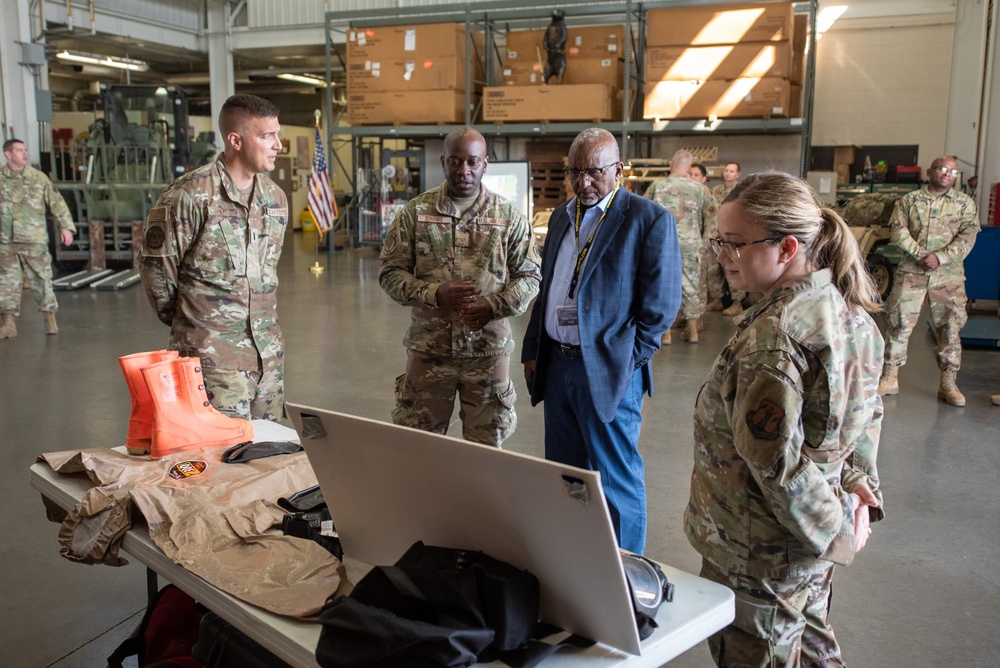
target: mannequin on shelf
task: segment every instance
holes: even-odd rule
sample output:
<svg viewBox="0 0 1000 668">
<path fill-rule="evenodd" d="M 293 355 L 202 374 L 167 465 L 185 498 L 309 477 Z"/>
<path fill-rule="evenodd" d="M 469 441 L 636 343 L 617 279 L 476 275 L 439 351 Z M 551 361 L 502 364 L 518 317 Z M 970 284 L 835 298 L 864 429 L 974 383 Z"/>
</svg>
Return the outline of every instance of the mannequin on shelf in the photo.
<svg viewBox="0 0 1000 668">
<path fill-rule="evenodd" d="M 556 84 L 563 84 L 566 66 L 566 54 L 565 50 L 568 34 L 564 19 L 565 15 L 564 11 L 556 9 L 552 13 L 552 21 L 545 31 L 543 46 L 548 54 L 543 74 L 543 82 L 547 85 L 552 77 L 556 77 Z"/>
</svg>

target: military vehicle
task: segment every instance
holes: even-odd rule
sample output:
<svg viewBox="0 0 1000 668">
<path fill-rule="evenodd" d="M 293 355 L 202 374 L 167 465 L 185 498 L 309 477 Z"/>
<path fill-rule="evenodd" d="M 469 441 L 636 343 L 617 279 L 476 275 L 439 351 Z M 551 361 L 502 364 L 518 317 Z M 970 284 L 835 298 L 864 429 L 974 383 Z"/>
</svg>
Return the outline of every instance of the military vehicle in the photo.
<svg viewBox="0 0 1000 668">
<path fill-rule="evenodd" d="M 838 195 L 848 195 L 849 199 L 844 199 L 838 210 L 852 230 L 883 300 L 887 299 L 893 286 L 895 269 L 901 258 L 901 252 L 890 243 L 890 234 L 889 221 L 897 201 L 909 189 L 892 187 L 885 192 L 841 192 L 845 189 L 838 188 Z M 869 188 L 866 183 L 863 188 Z"/>
<path fill-rule="evenodd" d="M 54 145 L 55 184 L 65 198 L 80 229 L 73 249 L 63 249 L 57 243 L 54 254 L 57 261 L 88 260 L 94 268 L 103 268 L 108 260 L 134 262 L 137 236 L 149 210 L 166 187 L 178 176 L 208 161 L 214 154 L 214 133 L 202 133 L 194 143 L 189 136 L 188 100 L 183 90 L 174 86 L 101 84 L 99 101 L 104 116 L 96 118 L 87 131 L 68 143 Z"/>
</svg>

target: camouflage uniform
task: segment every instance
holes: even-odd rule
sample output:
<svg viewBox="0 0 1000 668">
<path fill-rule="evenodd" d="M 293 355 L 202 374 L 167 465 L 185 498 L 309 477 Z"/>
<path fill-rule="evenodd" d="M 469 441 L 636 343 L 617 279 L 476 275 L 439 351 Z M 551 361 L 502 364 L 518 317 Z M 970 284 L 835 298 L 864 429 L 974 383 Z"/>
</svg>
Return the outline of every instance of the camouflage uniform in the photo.
<svg viewBox="0 0 1000 668">
<path fill-rule="evenodd" d="M 33 297 L 40 311 L 54 313 L 59 309 L 52 285 L 52 259 L 48 249 L 49 238 L 46 217 L 46 205 L 51 210 L 58 223 L 59 229 L 76 233 L 76 228 L 65 201 L 45 174 L 27 165 L 21 170 L 13 170 L 8 166 L 0 166 L 0 312 L 18 316 L 23 288 L 23 277 L 26 272 L 31 284 Z"/>
<path fill-rule="evenodd" d="M 711 261 L 707 280 L 709 280 L 708 293 L 721 295 L 724 290 L 725 276 L 722 264 L 718 262 L 716 257 L 709 247 L 707 250 L 707 256 Z M 719 207 L 736 186 L 728 187 L 723 183 L 712 188 L 711 193 Z M 743 302 L 747 292 L 733 289 L 730 285 L 730 295 L 734 302 Z M 718 236 L 717 222 L 708 237 Z M 712 291 L 717 289 L 717 293 Z"/>
<path fill-rule="evenodd" d="M 161 321 L 171 326 L 169 346 L 185 356 L 200 356 L 210 400 L 217 409 L 233 416 L 276 420 L 284 414 L 283 369 L 283 340 L 276 311 L 277 269 L 288 218 L 286 195 L 264 174 L 256 174 L 250 201 L 236 187 L 221 155 L 216 161 L 182 176 L 163 193 L 146 220 L 139 271 L 148 297 Z"/>
<path fill-rule="evenodd" d="M 930 304 L 930 311 L 937 334 L 935 350 L 940 370 L 958 370 L 961 365 L 961 343 L 959 333 L 967 321 L 964 260 L 971 250 L 979 230 L 978 210 L 974 200 L 953 188 L 936 197 L 926 187 L 906 195 L 897 203 L 890 222 L 892 243 L 902 250 L 904 257 L 896 271 L 896 282 L 890 295 L 885 360 L 887 366 L 901 366 L 905 364 L 908 339 L 916 323 L 926 294 Z M 933 252 L 941 264 L 936 270 L 925 270 L 917 264 L 918 257 Z"/>
<path fill-rule="evenodd" d="M 677 225 L 677 231 L 682 263 L 682 316 L 689 321 L 696 321 L 703 314 L 705 305 L 701 293 L 701 257 L 709 237 L 709 231 L 715 227 L 717 206 L 707 187 L 686 177 L 673 174 L 665 178 L 655 181 L 646 191 L 645 196 L 664 207 L 674 215 Z"/>
<path fill-rule="evenodd" d="M 499 446 L 516 429 L 515 392 L 509 377 L 509 359 L 515 345 L 507 318 L 523 313 L 539 290 L 540 262 L 528 220 L 509 202 L 482 186 L 477 202 L 462 215 L 448 195 L 446 183 L 411 200 L 394 219 L 381 253 L 380 286 L 395 302 L 412 308 L 412 321 L 402 343 L 408 350 L 407 371 L 396 380 L 396 403 L 392 415 L 394 423 L 440 433 L 446 432 L 453 411 L 455 392 L 459 393 L 464 439 Z M 478 340 L 468 339 L 460 315 L 437 305 L 437 290 L 443 282 L 473 280 L 492 307 L 494 319 L 484 327 Z"/>
<path fill-rule="evenodd" d="M 702 256 L 701 293 L 702 303 L 719 300 L 723 297 L 725 280 L 723 267 L 717 260 L 708 243 L 703 246 Z M 716 210 L 731 189 L 727 190 L 724 183 L 712 188 L 711 193 L 716 203 Z M 709 239 L 718 236 L 717 214 L 715 215 L 706 230 L 705 237 Z"/>
<path fill-rule="evenodd" d="M 881 368 L 882 336 L 866 311 L 849 309 L 834 285 L 830 268 L 777 288 L 736 319 L 737 330 L 717 359 L 696 400 L 694 423 L 695 450 L 690 499 L 684 515 L 687 538 L 703 558 L 703 575 L 735 589 L 737 610 L 734 623 L 709 640 L 718 665 L 801 665 L 822 666 L 840 666 L 839 648 L 826 618 L 833 564 L 850 564 L 854 555 L 853 506 L 847 491 L 864 481 L 878 497 L 880 508 L 870 510 L 872 521 L 882 517 L 876 458 L 882 415 L 881 399 L 876 392 Z M 773 663 L 760 659 L 770 653 Z"/>
</svg>

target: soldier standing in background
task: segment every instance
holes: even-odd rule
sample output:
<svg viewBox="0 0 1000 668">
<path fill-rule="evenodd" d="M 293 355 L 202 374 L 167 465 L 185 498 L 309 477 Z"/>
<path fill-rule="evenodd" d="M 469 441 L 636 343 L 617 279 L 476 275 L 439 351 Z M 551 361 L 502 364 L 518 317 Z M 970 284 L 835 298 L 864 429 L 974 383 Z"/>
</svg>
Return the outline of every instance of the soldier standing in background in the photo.
<svg viewBox="0 0 1000 668">
<path fill-rule="evenodd" d="M 288 220 L 287 195 L 265 174 L 274 169 L 275 156 L 280 149 L 278 109 L 273 103 L 253 95 L 237 94 L 226 100 L 219 115 L 219 127 L 225 143 L 224 153 L 216 160 L 181 177 L 164 192 L 146 219 L 139 270 L 147 295 L 160 320 L 171 327 L 169 346 L 184 356 L 200 356 L 208 397 L 216 409 L 235 418 L 277 420 L 284 416 L 283 341 L 276 310 L 277 268 Z"/>
<path fill-rule="evenodd" d="M 49 236 L 46 220 L 46 205 L 57 219 L 60 230 L 60 241 L 66 246 L 71 245 L 76 229 L 66 203 L 46 175 L 30 166 L 26 146 L 21 140 L 12 138 L 3 143 L 3 152 L 8 164 L 0 169 L 0 339 L 16 337 L 17 333 L 15 320 L 19 316 L 24 274 L 28 275 L 34 299 L 43 315 L 44 332 L 51 335 L 59 333 L 55 315 L 58 305 L 52 286 L 52 259 L 48 249 Z"/>
<path fill-rule="evenodd" d="M 659 204 L 672 213 L 676 221 L 682 266 L 682 315 L 686 320 L 682 338 L 691 343 L 698 342 L 699 321 L 705 309 L 701 294 L 701 257 L 708 238 L 708 231 L 714 229 L 717 206 L 707 187 L 691 179 L 688 175 L 692 162 L 692 153 L 682 149 L 673 154 L 670 165 L 670 175 L 651 184 L 644 196 Z"/>
<path fill-rule="evenodd" d="M 964 260 L 971 250 L 980 227 L 977 207 L 972 198 L 952 188 L 959 174 L 957 162 L 953 157 L 941 157 L 934 160 L 928 172 L 928 185 L 904 196 L 897 204 L 890 222 L 892 242 L 905 254 L 896 272 L 897 279 L 890 296 L 884 367 L 878 391 L 881 396 L 899 394 L 898 369 L 905 364 L 908 339 L 917 321 L 926 296 L 936 333 L 935 352 L 941 373 L 937 398 L 953 406 L 964 406 L 967 401 L 956 385 L 957 374 L 961 364 L 961 347 L 960 332 L 967 321 Z"/>
<path fill-rule="evenodd" d="M 693 180 L 701 184 L 706 184 L 708 179 L 707 171 L 704 165 L 700 163 L 693 163 L 689 172 L 689 177 Z"/>
<path fill-rule="evenodd" d="M 724 167 L 723 174 L 723 183 L 715 186 L 712 190 L 712 194 L 719 206 L 735 187 L 739 181 L 741 170 L 739 163 L 733 162 L 727 162 Z M 720 299 L 714 300 L 705 308 L 710 311 L 722 310 L 725 315 L 737 315 L 743 311 L 743 300 L 746 296 L 745 291 L 735 290 L 729 285 L 732 304 L 724 310 L 721 298 L 723 288 L 719 288 Z M 720 264 L 713 268 L 719 281 L 725 284 L 725 277 Z M 713 277 L 709 277 L 710 281 L 717 280 Z"/>
<path fill-rule="evenodd" d="M 412 199 L 394 219 L 381 252 L 380 286 L 395 302 L 412 308 L 412 321 L 403 341 L 407 351 L 406 372 L 396 379 L 393 423 L 437 433 L 446 434 L 458 393 L 464 439 L 498 447 L 516 430 L 515 391 L 509 376 L 510 357 L 515 345 L 507 318 L 523 313 L 539 290 L 540 262 L 529 221 L 513 204 L 481 185 L 489 161 L 485 139 L 475 130 L 460 127 L 445 138 L 442 165 L 446 175 L 445 183 Z"/>
</svg>

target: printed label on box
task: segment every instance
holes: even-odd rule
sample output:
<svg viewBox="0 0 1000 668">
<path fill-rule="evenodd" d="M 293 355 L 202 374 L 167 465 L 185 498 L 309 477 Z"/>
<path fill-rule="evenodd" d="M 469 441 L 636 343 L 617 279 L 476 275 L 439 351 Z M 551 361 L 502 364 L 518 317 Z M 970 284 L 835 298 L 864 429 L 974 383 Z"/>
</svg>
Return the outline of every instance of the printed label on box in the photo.
<svg viewBox="0 0 1000 668">
<path fill-rule="evenodd" d="M 414 51 L 416 48 L 416 28 L 410 28 L 406 30 L 404 40 L 404 51 Z"/>
</svg>

